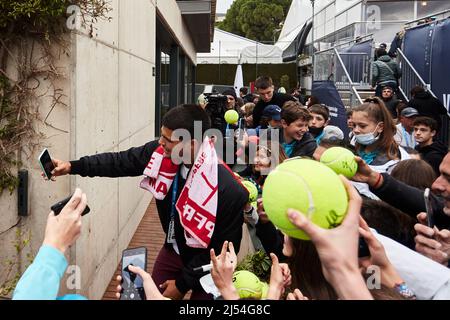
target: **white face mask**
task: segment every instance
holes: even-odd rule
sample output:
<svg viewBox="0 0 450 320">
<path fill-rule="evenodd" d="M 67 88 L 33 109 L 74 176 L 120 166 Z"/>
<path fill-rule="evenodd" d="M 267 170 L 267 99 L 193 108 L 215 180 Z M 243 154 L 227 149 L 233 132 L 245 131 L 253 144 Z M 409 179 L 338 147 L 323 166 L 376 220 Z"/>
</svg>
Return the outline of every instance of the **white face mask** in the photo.
<svg viewBox="0 0 450 320">
<path fill-rule="evenodd" d="M 362 134 L 355 135 L 356 142 L 362 145 L 370 145 L 374 143 L 379 139 L 380 135 L 381 134 L 379 134 L 375 136 L 378 126 L 378 123 L 375 129 L 372 133 Z"/>
</svg>

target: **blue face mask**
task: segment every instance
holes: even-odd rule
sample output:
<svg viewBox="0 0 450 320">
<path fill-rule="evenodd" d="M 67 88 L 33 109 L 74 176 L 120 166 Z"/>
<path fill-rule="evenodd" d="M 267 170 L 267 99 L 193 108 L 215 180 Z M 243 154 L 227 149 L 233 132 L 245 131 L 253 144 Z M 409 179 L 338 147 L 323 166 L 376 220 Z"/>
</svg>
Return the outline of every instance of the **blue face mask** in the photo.
<svg viewBox="0 0 450 320">
<path fill-rule="evenodd" d="M 364 145 L 370 145 L 374 143 L 379 139 L 380 135 L 375 136 L 375 133 L 377 129 L 378 125 L 377 126 L 373 132 L 372 133 L 362 134 L 355 135 L 356 142 L 359 144 Z"/>
</svg>

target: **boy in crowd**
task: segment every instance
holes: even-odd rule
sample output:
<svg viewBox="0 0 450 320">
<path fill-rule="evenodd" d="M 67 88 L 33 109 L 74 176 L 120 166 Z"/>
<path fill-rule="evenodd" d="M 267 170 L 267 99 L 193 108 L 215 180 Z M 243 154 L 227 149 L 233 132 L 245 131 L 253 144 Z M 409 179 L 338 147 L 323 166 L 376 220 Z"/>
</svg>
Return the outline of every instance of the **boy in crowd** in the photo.
<svg viewBox="0 0 450 320">
<path fill-rule="evenodd" d="M 312 158 L 317 147 L 317 143 L 308 131 L 308 126 L 309 122 L 312 118 L 308 110 L 300 105 L 298 102 L 287 102 L 283 107 L 281 113 L 281 120 L 282 130 L 280 133 L 280 141 L 286 154 L 290 158 L 298 156 L 306 156 Z"/>
<path fill-rule="evenodd" d="M 393 118 L 393 119 L 397 119 L 398 115 L 397 114 L 397 105 L 401 102 L 395 97 L 394 92 L 394 90 L 389 86 L 384 86 L 382 89 L 382 99 L 385 104 L 385 105 L 390 112 Z"/>
<path fill-rule="evenodd" d="M 281 108 L 285 102 L 290 101 L 295 101 L 295 98 L 289 95 L 278 92 L 274 93 L 274 87 L 273 82 L 271 78 L 266 76 L 262 76 L 256 79 L 255 84 L 256 90 L 259 96 L 259 101 L 257 102 L 253 112 L 253 123 L 255 128 L 259 126 L 261 121 L 262 114 L 265 108 L 270 105 L 276 105 Z"/>
<path fill-rule="evenodd" d="M 324 128 L 328 125 L 330 116 L 329 110 L 325 105 L 315 104 L 310 107 L 309 110 L 312 118 L 309 124 L 309 131 L 316 141 L 318 146 L 323 137 L 324 133 Z"/>
<path fill-rule="evenodd" d="M 447 155 L 448 149 L 444 144 L 439 141 L 433 141 L 438 129 L 438 124 L 434 119 L 427 117 L 419 117 L 415 119 L 413 124 L 414 128 L 414 138 L 418 144 L 415 149 L 419 152 L 423 160 L 429 163 L 433 168 L 439 177 L 439 167 L 443 159 Z"/>
</svg>

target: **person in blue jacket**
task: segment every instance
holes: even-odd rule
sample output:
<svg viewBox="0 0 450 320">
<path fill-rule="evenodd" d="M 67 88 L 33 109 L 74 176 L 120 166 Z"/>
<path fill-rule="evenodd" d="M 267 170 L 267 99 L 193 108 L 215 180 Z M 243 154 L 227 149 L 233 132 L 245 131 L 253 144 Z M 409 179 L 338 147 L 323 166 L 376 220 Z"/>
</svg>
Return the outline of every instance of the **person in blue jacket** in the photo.
<svg viewBox="0 0 450 320">
<path fill-rule="evenodd" d="M 18 282 L 12 297 L 13 300 L 87 300 L 86 297 L 76 294 L 70 294 L 58 297 L 60 284 L 68 265 L 65 255 L 66 250 L 75 243 L 81 233 L 82 219 L 82 214 L 87 204 L 87 197 L 78 187 L 74 194 L 58 216 L 55 216 L 54 211 L 50 212 L 47 222 L 44 241 L 37 255 L 32 263 L 21 277 Z M 145 292 L 147 300 L 168 300 L 160 292 L 150 275 L 138 267 L 130 266 L 130 271 L 142 277 Z"/>
<path fill-rule="evenodd" d="M 60 297 L 57 296 L 62 278 L 68 265 L 65 255 L 66 250 L 78 239 L 81 231 L 81 216 L 87 204 L 87 199 L 85 194 L 81 190 L 77 188 L 73 196 L 57 217 L 52 210 L 48 217 L 44 241 L 34 261 L 27 269 L 18 282 L 13 295 L 13 300 L 85 300 L 85 297 L 78 295 L 68 295 Z"/>
</svg>

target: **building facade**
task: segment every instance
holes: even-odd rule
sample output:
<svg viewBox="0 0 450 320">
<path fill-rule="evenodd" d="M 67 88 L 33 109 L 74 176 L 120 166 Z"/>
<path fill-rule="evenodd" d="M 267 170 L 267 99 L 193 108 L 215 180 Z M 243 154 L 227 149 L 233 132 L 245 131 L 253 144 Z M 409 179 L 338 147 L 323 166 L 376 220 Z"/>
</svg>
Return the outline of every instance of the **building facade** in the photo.
<svg viewBox="0 0 450 320">
<path fill-rule="evenodd" d="M 64 160 L 78 159 L 82 156 L 106 152 L 114 152 L 142 145 L 158 136 L 161 119 L 168 107 L 193 101 L 197 52 L 208 52 L 213 35 L 213 25 L 216 1 L 134 0 L 111 0 L 111 21 L 102 21 L 96 24 L 92 37 L 87 30 L 77 29 L 66 36 L 70 44 L 67 55 L 61 55 L 56 63 L 64 75 L 56 84 L 63 94 L 60 106 L 52 106 L 47 96 L 43 95 L 38 102 L 40 117 L 36 122 L 37 129 L 45 135 L 41 145 L 48 148 L 52 157 Z M 81 237 L 67 254 L 69 265 L 60 293 L 80 293 L 91 299 L 100 299 L 120 260 L 123 249 L 127 246 L 151 199 L 151 194 L 139 188 L 140 178 L 84 178 L 76 176 L 66 176 L 57 178 L 56 182 L 45 182 L 40 175 L 41 171 L 37 160 L 38 154 L 27 154 L 23 152 L 21 169 L 28 170 L 28 211 L 26 217 L 19 217 L 17 208 L 18 194 L 5 192 L 0 197 L 0 263 L 0 286 L 23 272 L 29 263 L 29 258 L 36 254 L 42 242 L 50 206 L 73 192 L 79 186 L 87 195 L 91 212 L 84 217 Z M 17 250 L 17 244 L 24 244 L 21 249 Z"/>
</svg>

